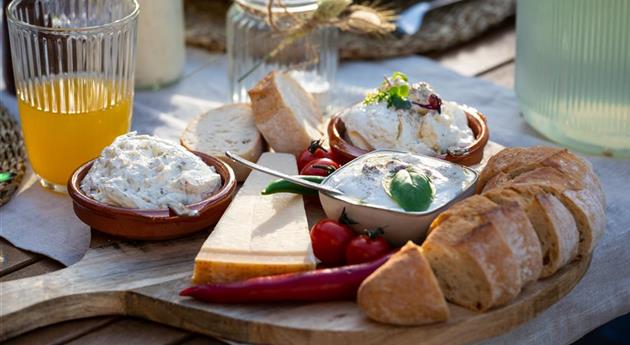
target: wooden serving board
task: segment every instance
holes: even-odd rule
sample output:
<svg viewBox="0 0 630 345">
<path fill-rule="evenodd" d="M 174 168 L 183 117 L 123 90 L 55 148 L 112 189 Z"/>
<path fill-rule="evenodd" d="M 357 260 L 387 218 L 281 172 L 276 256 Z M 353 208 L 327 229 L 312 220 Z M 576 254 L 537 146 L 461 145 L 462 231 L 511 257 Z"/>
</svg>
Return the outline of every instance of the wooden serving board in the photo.
<svg viewBox="0 0 630 345">
<path fill-rule="evenodd" d="M 483 313 L 476 313 L 450 304 L 451 318 L 448 322 L 418 327 L 399 327 L 380 324 L 367 319 L 353 301 L 309 304 L 213 305 L 178 296 L 178 292 L 190 284 L 194 258 L 208 234 L 201 234 L 192 237 L 162 242 L 124 242 L 90 250 L 80 262 L 67 268 L 40 276 L 0 283 L 0 342 L 39 327 L 67 320 L 103 315 L 126 315 L 140 317 L 191 331 L 238 341 L 259 344 L 386 344 L 441 344 L 445 343 L 460 344 L 482 340 L 505 332 L 529 320 L 564 296 L 577 284 L 589 267 L 590 257 L 573 262 L 549 278 L 528 285 L 518 298 L 509 305 Z M 309 222 L 313 223 L 324 217 L 321 208 L 307 204 Z"/>
</svg>

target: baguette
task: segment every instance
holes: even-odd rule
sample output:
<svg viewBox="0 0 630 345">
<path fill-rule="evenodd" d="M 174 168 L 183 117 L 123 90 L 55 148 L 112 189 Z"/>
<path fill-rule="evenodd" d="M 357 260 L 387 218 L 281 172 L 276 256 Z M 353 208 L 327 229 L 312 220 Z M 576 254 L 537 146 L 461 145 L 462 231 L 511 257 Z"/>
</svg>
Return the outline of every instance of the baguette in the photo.
<svg viewBox="0 0 630 345">
<path fill-rule="evenodd" d="M 542 253 L 539 241 L 525 214 L 516 204 L 506 205 L 498 205 L 483 196 L 476 195 L 459 202 L 435 219 L 430 228 L 430 232 L 422 247 L 433 269 L 447 300 L 471 309 L 481 311 L 504 304 L 516 297 L 526 283 L 538 279 L 542 270 Z"/>
<path fill-rule="evenodd" d="M 248 91 L 251 100 L 255 123 L 257 127 L 271 147 L 277 152 L 291 153 L 297 156 L 308 146 L 312 140 L 321 138 L 322 134 L 320 130 L 323 120 L 321 113 L 314 98 L 294 79 L 286 73 L 276 72 L 271 72 L 254 87 Z"/>
<path fill-rule="evenodd" d="M 541 243 L 543 258 L 543 265 L 541 277 L 547 277 L 551 275 L 564 265 L 576 257 L 577 253 L 579 235 L 574 218 L 567 208 L 553 195 L 545 192 L 541 187 L 534 185 L 523 185 L 504 188 L 497 188 L 482 194 L 496 203 L 502 205 L 511 204 L 515 202 L 524 210 Z"/>
<path fill-rule="evenodd" d="M 357 303 L 364 313 L 370 318 L 379 322 L 396 325 L 420 325 L 442 321 L 446 321 L 449 317 L 449 310 L 444 296 L 427 260 L 424 256 L 420 247 L 412 243 L 408 242 L 382 266 L 365 279 L 358 290 Z"/>
<path fill-rule="evenodd" d="M 589 190 L 592 195 L 596 197 L 601 205 L 605 206 L 605 198 L 602 187 L 589 162 L 582 159 L 565 149 L 538 146 L 530 148 L 507 148 L 501 151 L 491 158 L 480 174 L 477 186 L 478 193 L 489 185 L 488 189 L 493 188 L 526 172 L 544 167 L 554 168 L 565 175 L 567 187 L 574 190 L 583 189 Z"/>
<path fill-rule="evenodd" d="M 571 213 L 576 223 L 579 235 L 579 241 L 578 252 L 579 256 L 584 256 L 590 254 L 593 250 L 596 244 L 603 236 L 605 229 L 605 210 L 598 197 L 589 189 L 574 189 L 574 185 L 571 178 L 565 174 L 554 168 L 548 167 L 544 167 L 523 173 L 499 186 L 510 186 L 533 185 L 539 186 L 548 193 L 550 193 L 560 200 Z"/>
<path fill-rule="evenodd" d="M 246 104 L 233 104 L 220 107 L 199 115 L 190 122 L 184 131 L 180 139 L 181 144 L 191 151 L 198 151 L 219 158 L 234 170 L 237 181 L 244 181 L 250 173 L 250 169 L 235 162 L 225 156 L 225 151 L 230 151 L 237 154 L 250 161 L 257 161 L 264 149 L 264 140 L 255 126 L 251 107 Z"/>
</svg>

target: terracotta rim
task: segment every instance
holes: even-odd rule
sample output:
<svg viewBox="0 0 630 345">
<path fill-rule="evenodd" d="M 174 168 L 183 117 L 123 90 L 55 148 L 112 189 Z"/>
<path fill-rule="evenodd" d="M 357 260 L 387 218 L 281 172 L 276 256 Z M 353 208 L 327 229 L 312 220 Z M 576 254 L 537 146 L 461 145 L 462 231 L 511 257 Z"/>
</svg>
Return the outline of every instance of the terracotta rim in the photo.
<svg viewBox="0 0 630 345">
<path fill-rule="evenodd" d="M 181 217 L 173 214 L 167 208 L 161 209 L 133 209 L 111 206 L 89 198 L 80 188 L 80 184 L 82 180 L 88 172 L 94 161 L 93 159 L 76 169 L 68 182 L 68 192 L 73 201 L 95 213 L 146 221 L 156 221 L 161 223 L 168 222 L 176 222 L 185 221 L 185 217 Z M 196 210 L 201 214 L 217 205 L 219 205 L 232 196 L 236 188 L 236 181 L 234 172 L 223 162 L 216 158 L 197 151 L 190 151 L 199 157 L 207 164 L 214 167 L 222 180 L 222 185 L 216 193 L 201 201 L 193 204 L 187 205 L 190 209 Z M 192 220 L 197 217 L 191 217 Z"/>
<path fill-rule="evenodd" d="M 468 123 L 475 137 L 475 139 L 472 144 L 464 148 L 466 154 L 458 155 L 445 154 L 437 157 L 448 161 L 468 166 L 478 164 L 483 158 L 483 151 L 489 139 L 489 132 L 485 116 L 479 112 L 475 113 L 466 112 Z M 345 134 L 346 130 L 345 125 L 339 115 L 335 115 L 329 122 L 327 130 L 331 149 L 342 163 L 346 163 L 361 155 L 370 152 L 353 145 L 345 139 Z"/>
</svg>

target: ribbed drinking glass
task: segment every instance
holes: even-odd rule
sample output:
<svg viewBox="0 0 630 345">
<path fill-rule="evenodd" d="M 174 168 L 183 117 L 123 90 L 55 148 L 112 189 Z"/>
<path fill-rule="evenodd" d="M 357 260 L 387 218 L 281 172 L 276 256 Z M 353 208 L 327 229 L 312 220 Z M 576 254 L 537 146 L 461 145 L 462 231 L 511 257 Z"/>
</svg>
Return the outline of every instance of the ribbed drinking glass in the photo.
<svg viewBox="0 0 630 345">
<path fill-rule="evenodd" d="M 135 51 L 137 18 L 139 10 L 135 0 L 14 0 L 9 6 L 7 11 L 11 49 L 18 101 L 18 108 L 30 163 L 44 186 L 57 191 L 65 191 L 65 186 L 73 171 L 83 163 L 97 156 L 115 137 L 128 131 L 130 126 L 134 84 Z"/>
<path fill-rule="evenodd" d="M 517 7 L 517 39 L 516 90 L 522 112 L 526 120 L 536 129 L 551 139 L 569 147 L 589 153 L 622 157 L 630 157 L 630 0 L 519 0 Z"/>
</svg>

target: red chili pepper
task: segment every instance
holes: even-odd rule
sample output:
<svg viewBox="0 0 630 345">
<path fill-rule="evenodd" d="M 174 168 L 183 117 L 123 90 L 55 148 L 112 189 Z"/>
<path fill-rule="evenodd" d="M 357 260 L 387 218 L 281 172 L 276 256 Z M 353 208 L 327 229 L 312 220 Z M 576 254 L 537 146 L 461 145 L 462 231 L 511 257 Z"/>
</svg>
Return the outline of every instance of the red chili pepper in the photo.
<svg viewBox="0 0 630 345">
<path fill-rule="evenodd" d="M 209 284 L 190 287 L 181 291 L 179 296 L 187 296 L 212 303 L 236 304 L 244 303 L 280 302 L 291 301 L 310 302 L 340 300 L 350 300 L 356 298 L 356 294 L 361 282 L 379 267 L 386 262 L 390 254 L 371 262 L 311 271 L 253 278 L 237 282 L 222 284 Z"/>
</svg>

